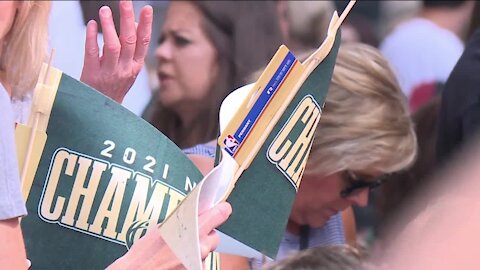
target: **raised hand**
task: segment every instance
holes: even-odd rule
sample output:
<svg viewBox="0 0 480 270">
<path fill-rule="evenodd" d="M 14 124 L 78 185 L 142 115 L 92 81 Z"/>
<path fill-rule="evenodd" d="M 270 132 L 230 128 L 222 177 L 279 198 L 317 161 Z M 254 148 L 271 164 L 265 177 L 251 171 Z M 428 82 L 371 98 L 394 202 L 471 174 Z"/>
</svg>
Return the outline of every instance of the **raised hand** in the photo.
<svg viewBox="0 0 480 270">
<path fill-rule="evenodd" d="M 112 13 L 109 7 L 103 6 L 99 11 L 100 22 L 102 27 L 103 33 L 104 43 L 102 56 L 100 56 L 97 39 L 98 31 L 98 25 L 94 20 L 88 21 L 86 36 L 84 65 L 81 77 L 81 81 L 87 84 L 120 103 L 121 103 L 144 65 L 144 59 L 147 53 L 151 38 L 153 11 L 152 7 L 148 5 L 142 8 L 138 25 L 136 24 L 132 1 L 120 1 L 120 35 L 118 36 L 114 25 Z"/>
</svg>

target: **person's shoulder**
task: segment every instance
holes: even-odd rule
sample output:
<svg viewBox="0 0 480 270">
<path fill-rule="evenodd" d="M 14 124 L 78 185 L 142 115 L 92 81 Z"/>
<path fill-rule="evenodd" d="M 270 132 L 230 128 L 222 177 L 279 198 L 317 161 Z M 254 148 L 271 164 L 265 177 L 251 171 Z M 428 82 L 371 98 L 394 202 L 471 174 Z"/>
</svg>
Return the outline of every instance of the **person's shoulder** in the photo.
<svg viewBox="0 0 480 270">
<path fill-rule="evenodd" d="M 429 28 L 430 24 L 425 20 L 420 18 L 414 18 L 407 20 L 400 23 L 386 36 L 383 43 L 387 42 L 387 43 L 391 40 L 403 39 L 405 38 L 410 39 L 412 35 L 414 35 L 422 32 Z"/>
<path fill-rule="evenodd" d="M 1 83 L 0 84 L 0 102 L 4 102 L 4 100 L 8 100 L 9 99 L 9 95 L 8 95 L 7 91 Z"/>
<path fill-rule="evenodd" d="M 431 44 L 435 44 L 435 40 L 444 39 L 445 33 L 446 30 L 441 29 L 432 22 L 426 19 L 416 17 L 401 23 L 389 34 L 384 39 L 380 46 L 381 52 L 409 48 L 413 50 L 426 46 L 431 47 L 435 47 Z"/>
<path fill-rule="evenodd" d="M 11 100 L 6 90 L 0 82 L 0 115 L 2 115 L 2 119 L 1 119 L 0 123 L 5 124 L 5 122 L 9 121 L 11 119 L 5 119 L 6 116 L 11 116 L 12 112 L 11 113 L 12 108 L 11 104 Z"/>
<path fill-rule="evenodd" d="M 26 210 L 20 189 L 20 185 L 19 173 L 17 165 L 17 160 L 15 150 L 15 144 L 13 134 L 14 123 L 12 113 L 10 98 L 8 94 L 0 83 L 0 115 L 2 116 L 0 120 L 0 220 L 13 218 L 26 215 Z"/>
</svg>

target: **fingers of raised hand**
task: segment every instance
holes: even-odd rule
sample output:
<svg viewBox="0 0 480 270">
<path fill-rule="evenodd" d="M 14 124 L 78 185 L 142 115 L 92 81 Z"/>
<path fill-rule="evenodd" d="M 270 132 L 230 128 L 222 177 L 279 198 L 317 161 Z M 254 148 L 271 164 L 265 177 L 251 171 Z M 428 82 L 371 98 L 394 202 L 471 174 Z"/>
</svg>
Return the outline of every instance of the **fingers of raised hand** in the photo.
<svg viewBox="0 0 480 270">
<path fill-rule="evenodd" d="M 138 25 L 136 29 L 137 31 L 137 38 L 135 51 L 133 60 L 138 63 L 143 64 L 145 56 L 146 56 L 151 39 L 152 28 L 153 16 L 153 8 L 148 5 L 143 7 L 141 11 Z"/>
<path fill-rule="evenodd" d="M 87 28 L 86 53 L 84 67 L 82 74 L 81 80 L 117 101 L 121 102 L 128 91 L 134 82 L 136 77 L 143 67 L 144 59 L 148 50 L 150 40 L 153 17 L 153 10 L 151 6 L 145 6 L 141 11 L 139 25 L 136 24 L 133 6 L 131 0 L 120 1 L 120 36 L 118 36 L 114 23 L 111 9 L 104 5 L 99 11 L 100 22 L 102 27 L 104 43 L 102 56 L 100 58 L 97 40 L 98 30 L 98 25 L 94 22 L 90 22 Z"/>
<path fill-rule="evenodd" d="M 134 54 L 137 41 L 137 36 L 135 24 L 135 16 L 132 3 L 131 1 L 120 1 L 120 38 L 119 36 L 121 47 L 120 57 L 119 61 L 121 64 L 128 65 L 132 59 Z"/>
<path fill-rule="evenodd" d="M 93 72 L 98 72 L 100 67 L 99 56 L 99 49 L 97 40 L 98 30 L 98 26 L 95 20 L 90 20 L 87 25 L 86 36 L 85 48 L 85 52 L 84 67 Z"/>
<path fill-rule="evenodd" d="M 99 9 L 99 15 L 103 33 L 104 43 L 102 60 L 101 64 L 102 68 L 104 67 L 110 70 L 114 70 L 117 65 L 121 50 L 121 45 L 114 25 L 112 13 L 109 7 L 104 6 Z"/>
</svg>

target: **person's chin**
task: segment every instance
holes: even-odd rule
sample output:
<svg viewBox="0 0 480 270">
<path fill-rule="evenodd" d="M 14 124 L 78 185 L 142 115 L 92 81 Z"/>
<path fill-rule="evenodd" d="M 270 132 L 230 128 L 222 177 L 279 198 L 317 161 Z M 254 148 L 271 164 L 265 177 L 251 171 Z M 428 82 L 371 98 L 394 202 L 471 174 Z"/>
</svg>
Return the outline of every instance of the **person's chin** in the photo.
<svg viewBox="0 0 480 270">
<path fill-rule="evenodd" d="M 163 92 L 160 93 L 158 98 L 159 102 L 163 107 L 167 108 L 171 108 L 175 106 L 178 102 L 177 100 L 169 89 L 168 89 Z M 162 91 L 164 90 L 159 90 Z"/>
<path fill-rule="evenodd" d="M 323 216 L 319 217 L 318 217 L 308 222 L 308 226 L 312 227 L 313 228 L 319 228 L 325 225 L 330 218 L 330 217 L 321 215 Z"/>
<path fill-rule="evenodd" d="M 329 210 L 322 211 L 322 213 L 318 215 L 315 219 L 309 220 L 309 226 L 313 228 L 317 228 L 321 227 L 327 223 L 331 218 L 333 216 L 339 212 L 332 209 L 327 209 Z"/>
</svg>

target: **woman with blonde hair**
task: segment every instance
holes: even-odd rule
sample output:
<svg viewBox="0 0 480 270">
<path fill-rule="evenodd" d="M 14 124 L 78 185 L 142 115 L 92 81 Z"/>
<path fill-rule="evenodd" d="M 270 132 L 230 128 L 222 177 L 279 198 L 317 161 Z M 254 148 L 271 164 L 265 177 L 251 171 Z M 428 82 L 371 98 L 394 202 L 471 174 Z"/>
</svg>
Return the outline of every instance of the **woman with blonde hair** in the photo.
<svg viewBox="0 0 480 270">
<path fill-rule="evenodd" d="M 0 237 L 4 243 L 0 247 L 0 268 L 21 269 L 27 269 L 26 256 L 18 217 L 26 215 L 26 210 L 20 190 L 20 186 L 13 134 L 13 115 L 10 102 L 10 96 L 20 96 L 33 88 L 47 49 L 47 25 L 50 3 L 46 1 L 37 2 L 29 1 L 22 2 L 10 1 L 1 1 L 0 6 L 0 112 L 2 116 L 0 122 L 0 225 Z"/>
<path fill-rule="evenodd" d="M 302 181 L 299 187 L 276 259 L 282 259 L 293 251 L 318 246 L 344 244 L 345 240 L 343 226 L 339 212 L 353 205 L 363 207 L 367 205 L 369 190 L 376 187 L 382 183 L 384 176 L 404 169 L 411 165 L 416 155 L 416 139 L 405 98 L 392 71 L 384 57 L 374 48 L 368 45 L 353 43 L 340 46 L 331 82 L 320 121 L 317 127 L 313 144 Z M 249 265 L 254 269 L 260 269 L 263 258 L 252 258 Z M 238 268 L 246 266 L 247 260 L 237 260 Z"/>
<path fill-rule="evenodd" d="M 0 269 L 27 269 L 28 267 L 19 218 L 27 214 L 20 188 L 20 183 L 13 132 L 14 124 L 11 97 L 21 97 L 34 88 L 42 64 L 46 59 L 48 18 L 51 4 L 49 1 L 0 1 L 0 113 L 1 117 L 0 122 L 0 238 L 3 242 L 0 246 Z M 143 63 L 151 32 L 152 8 L 148 6 L 142 9 L 138 28 L 135 24 L 131 0 L 120 2 L 121 22 L 120 37 L 115 32 L 110 9 L 104 6 L 100 10 L 100 18 L 105 36 L 105 45 L 103 56 L 99 57 L 99 50 L 96 42 L 97 26 L 95 22 L 90 22 L 87 31 L 85 64 L 82 79 L 98 89 L 114 97 L 123 96 L 130 86 Z M 157 233 L 149 233 L 135 244 L 126 254 L 111 265 L 111 269 L 137 269 L 143 267 L 180 267 L 181 265 Z M 219 240 L 212 230 L 226 220 L 232 208 L 227 204 L 221 204 L 201 215 L 203 232 L 200 239 L 205 251 L 214 249 Z M 131 42 L 138 37 L 138 43 Z"/>
</svg>

